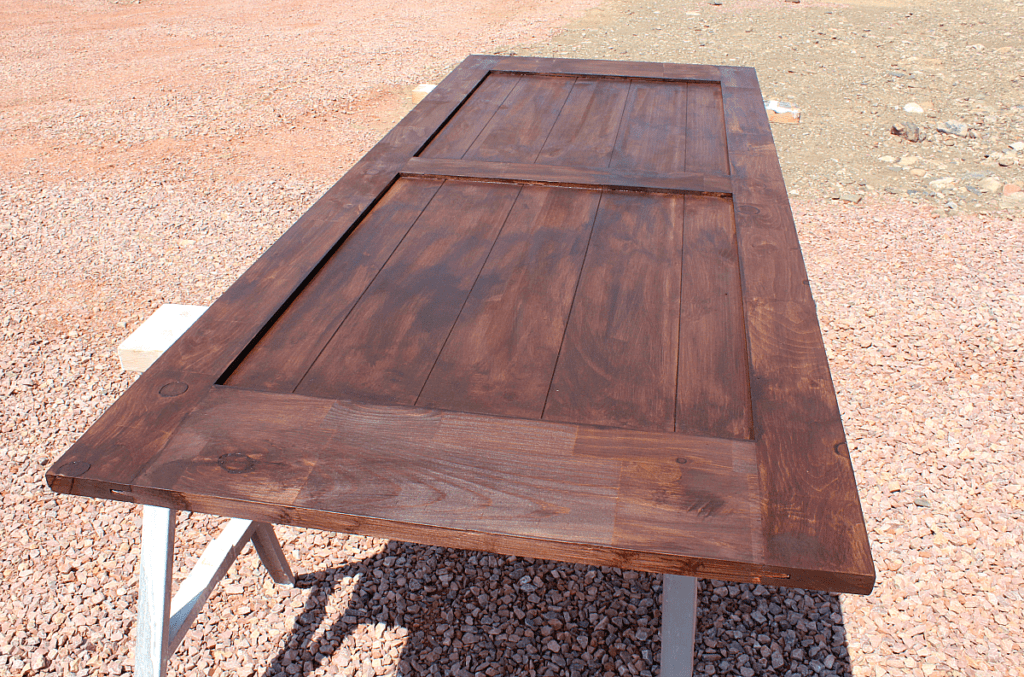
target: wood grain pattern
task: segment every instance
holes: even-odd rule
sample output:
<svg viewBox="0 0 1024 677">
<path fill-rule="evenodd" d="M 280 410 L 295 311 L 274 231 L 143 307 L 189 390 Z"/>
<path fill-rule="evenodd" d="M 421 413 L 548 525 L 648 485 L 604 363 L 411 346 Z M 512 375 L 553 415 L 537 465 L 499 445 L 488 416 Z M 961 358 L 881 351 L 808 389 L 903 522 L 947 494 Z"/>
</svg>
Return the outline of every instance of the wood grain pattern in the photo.
<svg viewBox="0 0 1024 677">
<path fill-rule="evenodd" d="M 852 466 L 783 180 L 755 73 L 745 68 L 482 56 L 468 58 L 281 237 L 46 474 L 55 491 L 442 545 L 672 573 L 864 593 L 873 587 L 874 571 Z"/>
<path fill-rule="evenodd" d="M 747 356 L 739 266 L 731 204 L 728 200 L 695 196 L 686 198 L 682 273 L 676 430 L 688 434 L 750 439 L 752 435 Z"/>
<path fill-rule="evenodd" d="M 521 193 L 453 331 L 418 400 L 419 406 L 540 419 L 600 197 L 598 192 L 534 187 L 525 187 Z"/>
<path fill-rule="evenodd" d="M 445 125 L 421 152 L 423 158 L 462 158 L 521 79 L 520 75 L 495 73 L 487 76 L 474 93 L 457 112 L 450 122 Z"/>
<path fill-rule="evenodd" d="M 870 552 L 847 445 L 813 308 L 801 303 L 755 300 L 748 304 L 747 319 L 750 337 L 752 398 L 754 402 L 754 421 L 761 489 L 768 509 L 761 511 L 767 563 L 786 562 L 794 567 L 812 569 L 828 562 L 832 571 L 814 581 L 817 586 L 870 586 L 873 578 Z"/>
<path fill-rule="evenodd" d="M 686 126 L 688 87 L 666 82 L 634 81 L 630 87 L 620 128 L 611 162 L 611 167 L 664 174 L 686 170 L 685 163 L 686 134 L 681 132 Z"/>
<path fill-rule="evenodd" d="M 683 198 L 674 196 L 647 196 L 609 192 L 602 200 L 544 413 L 545 419 L 570 422 L 663 431 L 673 430 L 678 330 Z"/>
<path fill-rule="evenodd" d="M 769 127 L 757 88 L 730 88 L 726 90 L 726 125 L 728 137 L 738 134 L 748 143 L 729 154 L 735 175 L 740 178 L 735 195 L 736 223 L 748 341 L 752 410 L 762 497 L 762 529 L 767 563 L 786 562 L 804 570 L 796 575 L 815 587 L 869 591 L 874 583 L 874 570 L 846 440 L 791 215 L 777 160 L 769 160 L 761 147 L 750 148 L 749 138 L 764 134 Z M 753 190 L 745 177 L 754 177 L 762 186 Z M 769 196 L 770 200 L 756 205 L 748 200 Z M 766 260 L 773 262 L 770 266 L 758 264 Z"/>
<path fill-rule="evenodd" d="M 571 561 L 668 567 L 677 572 L 732 572 L 729 561 L 755 562 L 757 552 L 749 532 L 751 507 L 758 504 L 753 444 L 667 434 L 650 433 L 491 417 L 425 409 L 363 404 L 215 387 L 173 438 L 158 462 L 145 470 L 132 488 L 135 497 L 166 499 L 161 488 L 169 488 L 179 508 L 261 516 L 278 523 L 309 524 L 310 516 L 319 514 L 322 526 L 363 532 L 381 530 L 426 544 L 450 544 L 453 531 L 474 543 L 485 537 L 488 550 L 524 555 L 542 549 L 550 556 Z M 679 511 L 687 522 L 719 534 L 710 546 L 686 530 L 672 530 L 628 528 L 637 521 Z M 679 482 L 639 483 L 648 468 L 638 464 L 638 455 L 670 461 Z M 754 566 L 759 580 L 786 580 L 786 572 Z"/>
<path fill-rule="evenodd" d="M 369 402 L 414 404 L 521 188 L 498 184 L 462 184 L 450 182 L 441 187 L 430 206 L 424 210 L 393 255 L 368 288 L 295 389 L 296 393 L 335 398 L 359 398 Z"/>
<path fill-rule="evenodd" d="M 730 195 L 732 191 L 732 179 L 726 174 L 707 172 L 652 172 L 637 170 L 568 167 L 532 164 L 466 161 L 462 160 L 411 158 L 402 169 L 402 176 L 425 178 L 451 178 L 520 184 L 544 184 L 558 186 L 596 189 L 601 188 L 680 193 L 700 193 L 722 195 Z"/>
<path fill-rule="evenodd" d="M 686 140 L 686 163 L 684 169 L 690 171 L 694 170 L 730 173 L 723 108 L 722 90 L 720 86 L 694 84 L 687 87 Z"/>
<path fill-rule="evenodd" d="M 575 78 L 555 77 L 534 77 L 520 79 L 463 156 L 466 160 L 531 163 L 536 160 L 575 82 Z"/>
<path fill-rule="evenodd" d="M 405 180 L 396 183 L 348 238 L 339 250 L 287 308 L 234 371 L 223 380 L 227 385 L 289 393 L 296 387 L 310 366 L 310 356 L 319 355 L 369 285 L 374 280 L 441 186 L 441 181 Z"/>
<path fill-rule="evenodd" d="M 623 114 L 626 98 L 630 87 L 628 81 L 603 79 L 577 78 L 569 95 L 544 143 L 536 162 L 540 164 L 580 167 L 608 167 Z"/>
</svg>

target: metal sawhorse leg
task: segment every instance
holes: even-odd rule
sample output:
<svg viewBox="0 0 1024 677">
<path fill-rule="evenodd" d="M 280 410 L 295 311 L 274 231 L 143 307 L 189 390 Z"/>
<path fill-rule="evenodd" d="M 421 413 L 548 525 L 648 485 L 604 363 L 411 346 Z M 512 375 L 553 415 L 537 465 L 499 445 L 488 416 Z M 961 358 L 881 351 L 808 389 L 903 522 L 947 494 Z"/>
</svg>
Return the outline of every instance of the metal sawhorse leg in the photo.
<svg viewBox="0 0 1024 677">
<path fill-rule="evenodd" d="M 239 519 L 232 519 L 217 538 L 211 542 L 172 600 L 171 596 L 176 510 L 146 505 L 143 509 L 143 519 L 138 612 L 137 642 L 134 674 L 138 677 L 166 677 L 169 658 L 177 648 L 204 604 L 247 542 L 251 540 L 263 564 L 277 583 L 294 585 L 294 577 L 271 525 Z"/>
<path fill-rule="evenodd" d="M 661 645 L 661 677 L 691 677 L 693 673 L 696 622 L 697 578 L 675 575 L 664 575 L 663 588 Z"/>
<path fill-rule="evenodd" d="M 262 562 L 276 583 L 294 584 L 294 577 L 271 525 L 238 519 L 231 520 L 218 537 L 207 547 L 198 563 L 171 600 L 172 572 L 176 510 L 144 505 L 135 673 L 136 677 L 166 677 L 168 660 L 179 645 L 207 599 L 250 539 Z M 661 677 L 691 677 L 693 672 L 696 619 L 696 578 L 665 574 L 663 584 Z"/>
</svg>

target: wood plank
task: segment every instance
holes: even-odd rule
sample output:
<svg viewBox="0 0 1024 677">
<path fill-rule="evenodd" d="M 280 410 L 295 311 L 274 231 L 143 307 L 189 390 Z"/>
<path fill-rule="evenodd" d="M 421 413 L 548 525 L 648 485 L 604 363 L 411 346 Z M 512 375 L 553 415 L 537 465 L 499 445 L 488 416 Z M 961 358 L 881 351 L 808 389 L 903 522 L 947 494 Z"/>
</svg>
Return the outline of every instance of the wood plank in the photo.
<svg viewBox="0 0 1024 677">
<path fill-rule="evenodd" d="M 476 90 L 466 100 L 453 117 L 437 134 L 419 154 L 425 158 L 461 158 L 491 120 L 499 108 L 522 78 L 521 75 L 495 73 L 487 76 Z"/>
<path fill-rule="evenodd" d="M 813 305 L 799 302 L 754 299 L 747 302 L 747 322 L 750 345 L 751 390 L 761 491 L 765 499 L 762 521 L 767 563 L 785 562 L 790 566 L 832 573 L 814 581 L 821 588 L 856 587 L 862 591 L 870 591 L 875 575 L 847 445 Z"/>
<path fill-rule="evenodd" d="M 630 87 L 611 163 L 614 168 L 645 171 L 657 174 L 667 174 L 686 170 L 685 161 L 686 135 L 679 132 L 685 128 L 687 111 L 687 86 L 680 83 L 633 81 Z"/>
<path fill-rule="evenodd" d="M 575 82 L 574 78 L 558 77 L 528 76 L 520 79 L 464 155 L 464 159 L 498 162 L 534 163 Z"/>
<path fill-rule="evenodd" d="M 598 192 L 526 186 L 522 192 L 418 400 L 418 406 L 535 419 L 540 419 L 600 197 Z"/>
<path fill-rule="evenodd" d="M 676 430 L 688 434 L 750 439 L 752 435 L 747 354 L 738 258 L 732 209 L 729 200 L 694 196 L 686 199 L 682 273 Z"/>
<path fill-rule="evenodd" d="M 294 502 L 317 465 L 322 448 L 309 445 L 311 432 L 319 429 L 333 406 L 330 400 L 266 394 L 220 386 L 211 390 L 207 397 L 174 436 L 172 444 L 137 477 L 131 489 L 138 501 L 157 489 L 172 490 L 177 501 L 175 508 L 188 509 L 189 493 L 204 493 L 284 506 Z"/>
<path fill-rule="evenodd" d="M 444 184 L 364 294 L 298 385 L 295 392 L 323 397 L 358 399 L 369 402 L 414 404 L 463 306 L 520 189 L 512 185 L 450 182 Z"/>
<path fill-rule="evenodd" d="M 771 130 L 760 89 L 756 87 L 729 87 L 723 86 L 721 90 L 724 106 L 725 123 L 731 139 L 736 134 L 754 135 L 758 134 L 771 136 Z"/>
<path fill-rule="evenodd" d="M 794 226 L 777 158 L 769 156 L 771 132 L 758 88 L 727 87 L 723 89 L 726 125 L 735 190 L 734 203 L 748 343 L 752 409 L 761 490 L 765 564 L 785 561 L 795 568 L 793 575 L 820 589 L 846 589 L 867 594 L 874 584 L 874 570 L 848 448 Z"/>
<path fill-rule="evenodd" d="M 117 499 L 130 491 L 130 483 L 140 469 L 160 452 L 178 426 L 214 383 L 214 378 L 207 375 L 182 373 L 173 367 L 169 369 L 159 361 L 142 375 L 131 387 L 132 397 L 122 396 L 103 414 L 47 472 L 46 479 L 50 488 L 57 492 Z"/>
<path fill-rule="evenodd" d="M 350 235 L 334 255 L 325 261 L 325 265 L 278 317 L 248 354 L 222 382 L 232 386 L 290 393 L 297 385 L 369 285 L 376 277 L 440 188 L 442 181 L 399 180 Z"/>
<path fill-rule="evenodd" d="M 721 576 L 761 582 L 788 580 L 788 572 L 759 567 L 755 541 L 727 536 L 756 528 L 745 506 L 757 505 L 757 484 L 742 479 L 754 475 L 752 443 L 502 418 L 414 408 L 362 404 L 219 387 L 215 387 L 170 442 L 161 459 L 137 479 L 132 500 L 163 504 L 172 496 L 176 507 L 264 521 L 394 538 L 422 543 L 689 575 Z M 694 555 L 689 554 L 700 536 L 676 528 L 677 540 L 664 541 L 662 531 L 623 533 L 619 523 L 645 513 L 656 518 L 674 512 L 709 542 Z M 623 469 L 653 449 L 671 459 L 678 481 L 663 482 L 668 494 L 638 490 L 635 486 L 644 469 Z M 252 440 L 280 439 L 288 439 L 287 449 L 261 443 L 250 450 Z"/>
<path fill-rule="evenodd" d="M 709 550 L 740 560 L 757 558 L 764 548 L 760 540 L 760 506 L 756 457 L 752 443 L 737 443 L 719 451 L 714 457 L 700 456 L 663 445 L 657 449 L 635 443 L 627 449 L 643 451 L 624 461 L 615 521 L 615 542 L 623 546 L 652 551 L 671 551 L 696 555 Z M 704 574 L 714 574 L 714 570 L 705 570 Z"/>
<path fill-rule="evenodd" d="M 763 261 L 775 261 L 776 265 L 743 266 L 744 295 L 754 299 L 773 299 L 795 301 L 813 305 L 813 300 L 791 212 L 787 201 L 771 203 L 739 203 L 735 210 L 738 243 L 741 252 L 748 252 L 749 257 L 758 257 Z"/>
<path fill-rule="evenodd" d="M 730 195 L 732 190 L 732 178 L 724 174 L 679 171 L 662 173 L 616 168 L 608 169 L 553 166 L 534 164 L 486 162 L 460 160 L 411 158 L 402 169 L 402 176 L 426 178 L 453 178 L 491 182 L 503 182 L 521 184 L 544 184 L 556 186 L 596 189 L 600 188 L 634 190 L 646 190 L 673 193 L 701 193 L 719 195 Z"/>
<path fill-rule="evenodd" d="M 690 84 L 687 90 L 686 138 L 687 140 L 685 170 L 690 171 L 729 173 L 730 169 L 728 158 L 726 132 L 724 120 L 722 91 L 720 86 Z"/>
<path fill-rule="evenodd" d="M 679 329 L 679 294 L 684 200 L 680 197 L 609 193 L 603 196 L 544 413 L 544 419 L 596 425 L 607 425 L 645 430 L 672 431 L 674 423 L 676 366 Z"/>
<path fill-rule="evenodd" d="M 719 67 L 719 71 L 722 87 L 734 87 L 760 89 L 755 69 L 750 67 Z"/>
<path fill-rule="evenodd" d="M 697 64 L 669 64 L 648 62 L 550 58 L 540 57 L 503 57 L 492 65 L 494 71 L 504 72 L 599 76 L 606 77 L 678 80 L 701 82 L 719 82 L 721 78 L 720 67 Z"/>
<path fill-rule="evenodd" d="M 628 81 L 578 77 L 536 161 L 538 164 L 589 167 L 608 167 L 630 85 Z"/>
</svg>

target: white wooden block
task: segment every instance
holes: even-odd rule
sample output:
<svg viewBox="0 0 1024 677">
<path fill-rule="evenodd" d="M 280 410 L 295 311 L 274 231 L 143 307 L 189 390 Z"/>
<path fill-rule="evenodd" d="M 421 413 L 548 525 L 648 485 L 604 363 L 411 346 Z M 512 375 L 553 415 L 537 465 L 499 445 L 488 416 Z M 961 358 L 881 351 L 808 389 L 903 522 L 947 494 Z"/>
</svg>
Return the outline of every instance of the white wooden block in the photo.
<svg viewBox="0 0 1024 677">
<path fill-rule="evenodd" d="M 413 90 L 412 95 L 412 103 L 417 104 L 425 98 L 437 85 L 425 83 L 416 86 Z"/>
<path fill-rule="evenodd" d="M 786 123 L 795 124 L 800 122 L 801 116 L 801 112 L 799 108 L 789 103 L 774 100 L 770 100 L 766 105 L 767 114 L 770 122 Z"/>
<path fill-rule="evenodd" d="M 122 369 L 143 372 L 188 329 L 206 310 L 207 306 L 164 304 L 124 341 L 117 347 Z"/>
</svg>

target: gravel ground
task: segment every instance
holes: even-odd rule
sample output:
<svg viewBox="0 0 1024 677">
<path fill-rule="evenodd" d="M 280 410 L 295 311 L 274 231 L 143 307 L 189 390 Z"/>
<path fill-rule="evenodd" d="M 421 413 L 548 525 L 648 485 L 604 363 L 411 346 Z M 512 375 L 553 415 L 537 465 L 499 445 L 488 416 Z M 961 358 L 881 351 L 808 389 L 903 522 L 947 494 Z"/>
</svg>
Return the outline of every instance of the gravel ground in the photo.
<svg viewBox="0 0 1024 677">
<path fill-rule="evenodd" d="M 743 65 L 756 67 L 764 97 L 791 103 L 802 111 L 801 123 L 774 126 L 785 178 L 793 196 L 828 201 L 870 201 L 893 195 L 936 208 L 941 214 L 984 213 L 1021 218 L 1024 212 L 1024 141 L 1024 4 L 1018 0 L 929 1 L 855 0 L 840 2 L 761 0 L 609 0 L 548 43 L 523 49 L 525 54 Z M 915 125 L 919 132 L 914 141 L 892 134 L 894 124 Z M 963 126 L 956 134 L 941 132 L 950 121 Z"/>
<path fill-rule="evenodd" d="M 132 506 L 54 495 L 44 486 L 43 471 L 132 382 L 116 362 L 116 345 L 162 302 L 208 304 L 395 121 L 415 83 L 435 80 L 468 52 L 509 51 L 751 64 L 757 66 L 766 92 L 790 75 L 766 55 L 793 45 L 770 36 L 810 32 L 817 17 L 851 33 L 893 7 L 800 4 L 810 11 L 795 23 L 789 2 L 604 4 L 585 14 L 586 3 L 529 3 L 501 12 L 473 2 L 348 4 L 343 39 L 333 30 L 343 12 L 290 0 L 266 6 L 233 3 L 5 3 L 0 11 L 0 180 L 0 396 L 4 405 L 0 428 L 0 572 L 7 593 L 0 604 L 0 675 L 114 675 L 132 672 L 140 511 Z M 863 147 L 824 122 L 775 128 L 802 241 L 860 485 L 880 581 L 869 598 L 702 580 L 696 673 L 710 675 L 1024 675 L 1024 558 L 1022 321 L 1024 240 L 1012 200 L 980 202 L 986 215 L 948 217 L 935 198 L 867 191 L 857 206 L 828 199 L 840 173 L 824 170 L 805 147 L 833 132 L 850 177 L 886 144 L 909 145 L 887 133 L 895 114 L 874 116 Z M 281 527 L 277 530 L 301 581 L 295 589 L 273 585 L 247 548 L 170 663 L 172 674 L 275 675 L 641 675 L 658 673 L 661 578 L 650 574 L 501 557 Z M 957 18 L 953 2 L 917 2 L 901 28 L 910 44 L 931 50 L 932 30 Z M 191 567 L 221 520 L 193 514 L 179 526 L 178 578 Z M 766 25 L 765 39 L 726 55 L 713 51 L 734 21 Z M 631 26 L 657 18 L 695 34 L 657 41 Z M 1008 2 L 973 5 L 975 23 L 1020 13 Z M 1011 105 L 994 114 L 1000 142 L 1009 141 L 1019 120 Z M 828 100 L 828 79 L 806 76 L 807 102 Z M 841 71 L 848 66 L 829 40 L 820 55 L 816 61 Z M 974 148 L 967 140 L 914 152 L 922 155 Z M 883 99 L 870 59 L 866 92 Z M 614 54 L 591 33 L 599 29 L 618 39 Z M 989 98 L 1017 95 L 1009 83 Z M 572 20 L 547 43 L 547 30 Z"/>
</svg>

